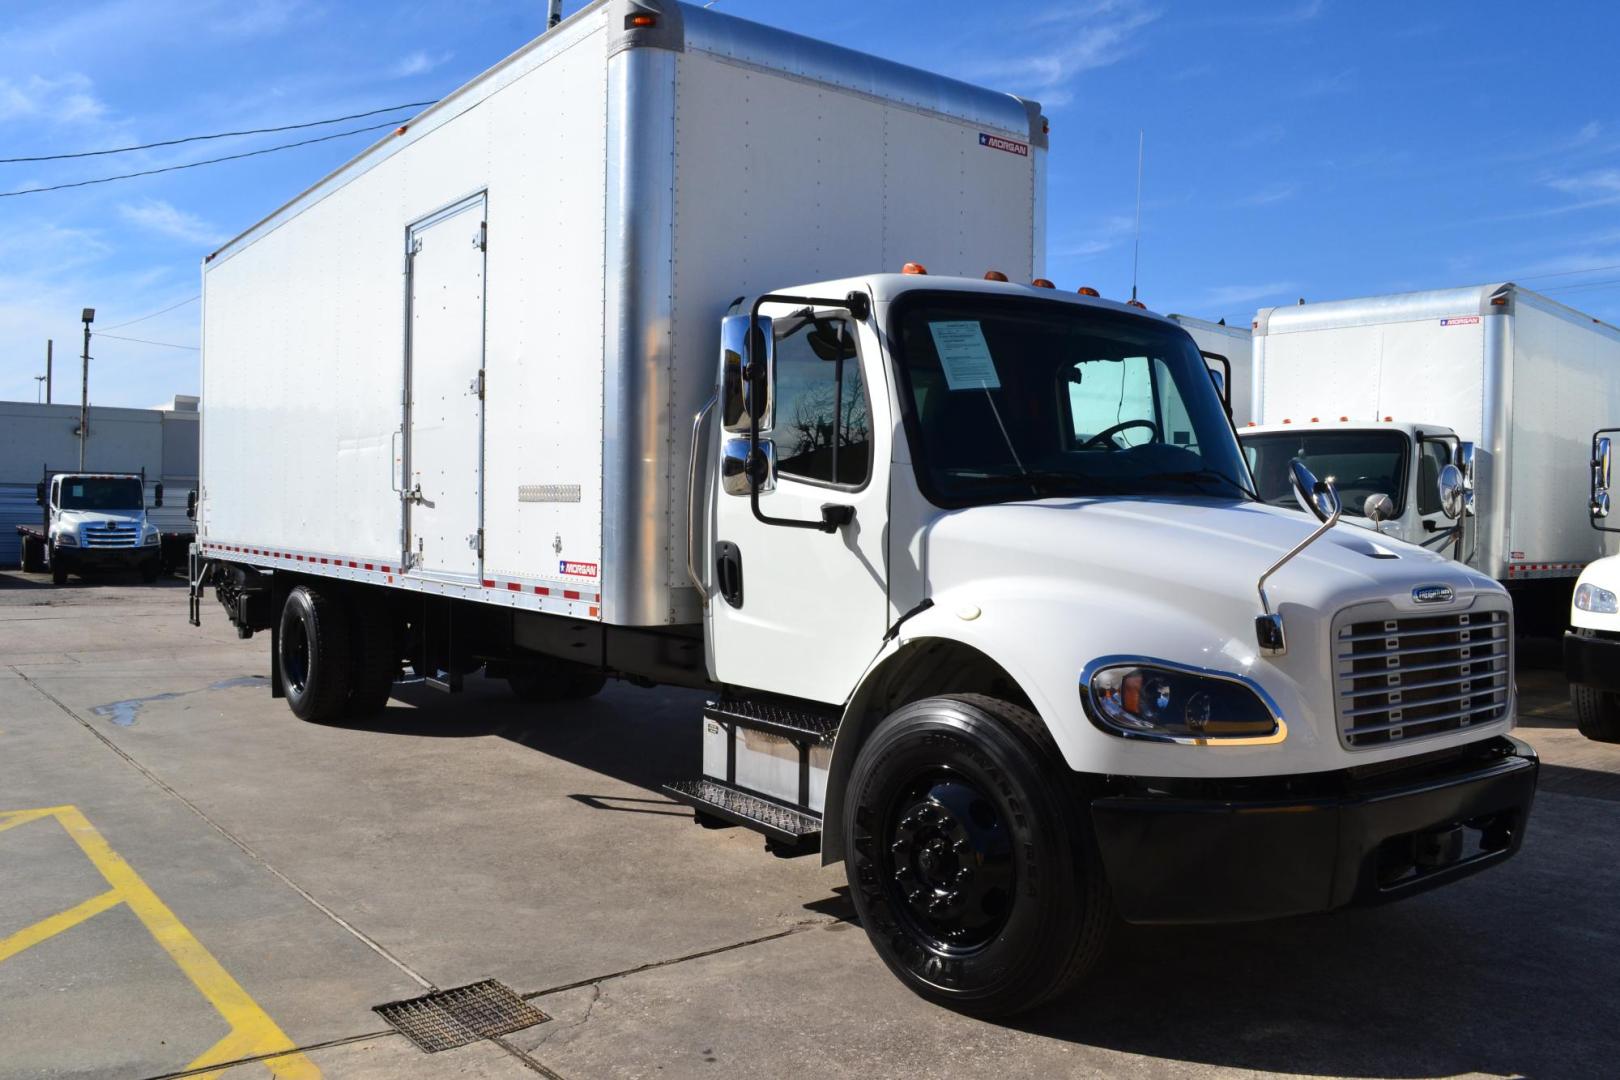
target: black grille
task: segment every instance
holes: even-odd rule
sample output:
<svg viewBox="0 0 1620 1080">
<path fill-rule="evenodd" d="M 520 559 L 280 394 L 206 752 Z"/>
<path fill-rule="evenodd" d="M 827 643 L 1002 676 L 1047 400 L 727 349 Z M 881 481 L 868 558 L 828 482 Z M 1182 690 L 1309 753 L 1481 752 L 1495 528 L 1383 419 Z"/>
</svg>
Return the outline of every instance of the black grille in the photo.
<svg viewBox="0 0 1620 1080">
<path fill-rule="evenodd" d="M 1342 624 L 1335 634 L 1337 713 L 1343 745 L 1356 750 L 1427 737 L 1505 718 L 1511 697 L 1511 625 L 1508 612 L 1497 610 L 1426 616 L 1400 616 Z"/>
</svg>

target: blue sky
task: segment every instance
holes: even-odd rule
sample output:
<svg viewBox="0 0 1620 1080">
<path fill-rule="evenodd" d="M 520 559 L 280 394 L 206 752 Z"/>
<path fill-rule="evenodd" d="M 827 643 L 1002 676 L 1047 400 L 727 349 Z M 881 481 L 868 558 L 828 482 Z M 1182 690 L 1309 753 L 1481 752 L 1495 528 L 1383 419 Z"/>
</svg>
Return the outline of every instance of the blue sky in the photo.
<svg viewBox="0 0 1620 1080">
<path fill-rule="evenodd" d="M 1140 0 L 962 3 L 939 0 L 722 0 L 719 9 L 1041 100 L 1052 122 L 1048 275 L 1066 289 L 1087 283 L 1116 298 L 1130 292 L 1137 133 L 1146 130 L 1140 293 L 1151 308 L 1245 323 L 1260 305 L 1514 279 L 1612 322 L 1620 322 L 1620 72 L 1620 5 L 1510 3 L 1390 5 L 1313 0 L 1266 4 L 1153 3 Z M 304 121 L 438 97 L 508 54 L 542 29 L 544 0 L 401 0 L 343 3 L 308 0 L 5 0 L 0 26 L 0 157 L 69 152 L 217 131 Z M 237 162 L 62 192 L 0 199 L 0 399 L 34 400 L 46 337 L 57 339 L 58 400 L 76 400 L 80 308 L 94 305 L 105 328 L 195 296 L 201 256 L 367 144 L 363 135 Z M 198 388 L 195 351 L 100 338 L 93 349 L 92 401 L 149 406 Z M 0 165 L 0 191 L 159 167 L 366 124 L 360 121 L 310 132 L 235 139 L 78 161 Z M 198 344 L 198 304 L 109 332 L 182 346 Z"/>
</svg>

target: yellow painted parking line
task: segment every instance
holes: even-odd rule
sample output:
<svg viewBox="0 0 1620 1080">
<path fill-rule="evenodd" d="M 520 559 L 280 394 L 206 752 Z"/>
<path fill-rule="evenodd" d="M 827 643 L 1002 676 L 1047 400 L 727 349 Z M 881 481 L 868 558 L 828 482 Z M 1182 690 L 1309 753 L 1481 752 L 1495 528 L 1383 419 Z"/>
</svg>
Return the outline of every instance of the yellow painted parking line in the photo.
<svg viewBox="0 0 1620 1080">
<path fill-rule="evenodd" d="M 221 1065 L 240 1058 L 287 1052 L 262 1062 L 274 1076 L 288 1080 L 315 1080 L 321 1073 L 258 1005 L 107 842 L 76 807 L 70 805 L 0 813 L 0 832 L 37 820 L 55 818 L 110 885 L 110 890 L 0 939 L 0 962 L 59 934 L 120 903 L 130 908 L 150 934 L 231 1028 L 227 1035 L 185 1067 L 189 1070 Z M 218 1071 L 201 1075 L 216 1078 Z"/>
</svg>

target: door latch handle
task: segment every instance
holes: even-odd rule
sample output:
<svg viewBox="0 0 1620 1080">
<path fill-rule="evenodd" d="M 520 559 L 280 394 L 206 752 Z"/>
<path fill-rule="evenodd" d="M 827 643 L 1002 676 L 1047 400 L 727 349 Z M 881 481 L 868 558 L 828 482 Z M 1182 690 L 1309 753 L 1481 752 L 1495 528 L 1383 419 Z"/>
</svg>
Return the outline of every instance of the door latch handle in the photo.
<svg viewBox="0 0 1620 1080">
<path fill-rule="evenodd" d="M 436 504 L 423 495 L 419 484 L 417 484 L 405 495 L 406 501 L 423 506 L 430 509 L 436 508 Z"/>
</svg>

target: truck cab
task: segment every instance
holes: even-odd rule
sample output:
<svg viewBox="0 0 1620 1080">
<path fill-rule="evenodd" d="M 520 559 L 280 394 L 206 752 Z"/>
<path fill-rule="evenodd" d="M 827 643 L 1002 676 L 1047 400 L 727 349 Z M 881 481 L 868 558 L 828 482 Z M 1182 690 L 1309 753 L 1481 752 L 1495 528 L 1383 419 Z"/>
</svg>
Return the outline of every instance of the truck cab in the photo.
<svg viewBox="0 0 1620 1080">
<path fill-rule="evenodd" d="M 160 570 L 161 544 L 160 531 L 147 517 L 143 476 L 139 474 L 118 474 L 73 472 L 49 474 L 38 486 L 36 500 L 44 510 L 43 537 L 46 559 L 55 583 L 64 584 L 69 575 L 91 570 L 137 569 L 145 582 L 155 581 Z M 154 507 L 162 506 L 162 484 L 155 485 Z"/>
<path fill-rule="evenodd" d="M 1392 538 L 1464 558 L 1470 553 L 1462 541 L 1462 521 L 1473 512 L 1471 471 L 1474 449 L 1446 425 L 1390 421 L 1359 425 L 1342 418 L 1333 423 L 1315 418 L 1244 427 L 1237 432 L 1260 499 L 1273 506 L 1295 507 L 1289 479 L 1289 463 L 1298 457 L 1318 475 L 1332 477 L 1344 505 L 1344 520 Z"/>
</svg>

